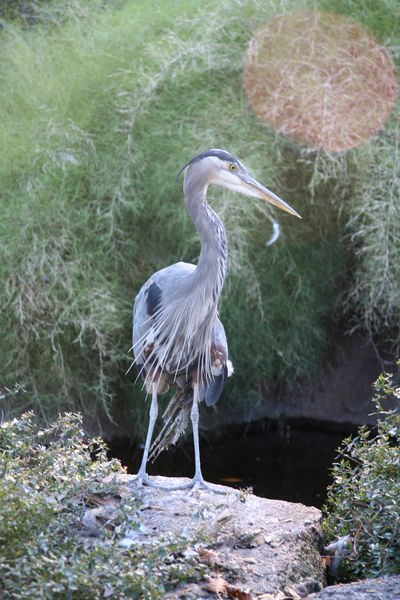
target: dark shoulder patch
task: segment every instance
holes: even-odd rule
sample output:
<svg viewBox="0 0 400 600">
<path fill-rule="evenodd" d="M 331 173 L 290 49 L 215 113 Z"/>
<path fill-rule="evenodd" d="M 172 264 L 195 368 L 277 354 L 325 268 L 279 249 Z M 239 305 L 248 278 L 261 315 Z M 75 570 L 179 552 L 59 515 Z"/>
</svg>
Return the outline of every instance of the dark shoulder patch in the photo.
<svg viewBox="0 0 400 600">
<path fill-rule="evenodd" d="M 157 284 L 153 282 L 149 287 L 147 291 L 147 297 L 146 301 L 147 313 L 151 316 L 153 316 L 161 306 L 161 299 L 162 295 L 161 288 Z"/>
</svg>

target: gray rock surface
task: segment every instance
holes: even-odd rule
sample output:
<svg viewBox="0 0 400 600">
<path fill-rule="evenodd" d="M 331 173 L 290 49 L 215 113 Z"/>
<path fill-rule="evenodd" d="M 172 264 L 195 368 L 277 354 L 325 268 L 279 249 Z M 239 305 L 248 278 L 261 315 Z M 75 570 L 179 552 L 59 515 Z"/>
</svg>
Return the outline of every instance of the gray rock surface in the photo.
<svg viewBox="0 0 400 600">
<path fill-rule="evenodd" d="M 348 584 L 342 584 L 328 587 L 317 593 L 308 595 L 306 600 L 400 600 L 400 576 L 390 576 L 374 579 L 370 579 Z"/>
<path fill-rule="evenodd" d="M 133 476 L 119 476 L 122 493 L 140 494 L 141 502 L 139 515 L 140 525 L 137 531 L 135 543 L 155 542 L 162 537 L 180 535 L 190 540 L 190 551 L 208 563 L 208 572 L 212 574 L 209 582 L 190 584 L 166 597 L 171 598 L 205 598 L 227 597 L 249 599 L 299 598 L 321 589 L 325 583 L 325 574 L 320 555 L 321 544 L 320 511 L 316 508 L 288 502 L 259 498 L 245 491 L 239 491 L 223 486 L 215 486 L 222 494 L 203 489 L 191 492 L 187 490 L 169 491 L 145 486 L 138 489 Z M 153 477 L 152 480 L 164 486 L 175 486 L 188 481 L 187 479 Z"/>
</svg>

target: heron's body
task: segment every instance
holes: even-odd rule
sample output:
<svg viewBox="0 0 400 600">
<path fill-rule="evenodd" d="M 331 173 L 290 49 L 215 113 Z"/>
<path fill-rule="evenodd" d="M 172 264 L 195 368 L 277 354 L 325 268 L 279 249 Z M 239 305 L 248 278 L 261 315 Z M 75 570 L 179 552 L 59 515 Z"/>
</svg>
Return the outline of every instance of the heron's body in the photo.
<svg viewBox="0 0 400 600">
<path fill-rule="evenodd" d="M 135 300 L 133 323 L 133 344 L 134 360 L 144 380 L 146 388 L 152 395 L 149 426 L 141 468 L 137 478 L 146 483 L 150 482 L 146 474 L 146 466 L 154 424 L 158 413 L 157 395 L 168 390 L 171 386 L 175 388 L 175 393 L 164 416 L 165 424 L 153 446 L 153 456 L 175 441 L 186 427 L 190 414 L 193 426 L 196 466 L 194 482 L 205 484 L 201 474 L 198 435 L 198 402 L 205 399 L 207 405 L 213 405 L 220 397 L 226 378 L 232 371 L 228 356 L 228 348 L 224 328 L 218 317 L 217 309 L 227 270 L 227 240 L 223 223 L 207 203 L 207 189 L 210 184 L 215 183 L 250 195 L 264 198 L 293 214 L 297 214 L 293 209 L 249 176 L 244 166 L 228 152 L 221 150 L 211 150 L 196 157 L 184 167 L 184 192 L 187 209 L 200 237 L 201 251 L 197 266 L 180 261 L 157 272 L 142 286 Z"/>
<path fill-rule="evenodd" d="M 169 445 L 175 443 L 186 427 L 193 402 L 193 377 L 199 382 L 199 401 L 205 400 L 207 406 L 215 404 L 220 396 L 227 376 L 231 374 L 232 369 L 228 356 L 228 349 L 225 330 L 217 314 L 216 301 L 206 300 L 194 315 L 189 314 L 197 292 L 193 283 L 196 267 L 191 264 L 180 262 L 155 273 L 142 287 L 135 301 L 134 310 L 134 323 L 139 323 L 133 330 L 133 341 L 135 361 L 148 391 L 152 392 L 153 379 L 157 380 L 158 394 L 167 392 L 171 386 L 175 392 L 173 399 L 164 417 L 166 425 L 153 445 L 152 458 Z M 176 312 L 176 292 L 182 287 L 187 288 L 187 304 L 179 310 L 180 318 L 165 327 L 158 327 L 158 322 L 172 319 L 171 308 Z M 191 324 L 191 336 L 187 330 L 187 323 Z M 169 285 L 171 281 L 175 282 L 174 286 Z M 165 336 L 165 328 L 169 332 Z"/>
<path fill-rule="evenodd" d="M 133 343 L 135 362 L 150 392 L 154 374 L 162 375 L 165 383 L 179 385 L 195 372 L 200 370 L 200 379 L 209 380 L 215 373 L 216 366 L 212 360 L 213 349 L 218 346 L 225 355 L 226 363 L 228 351 L 224 328 L 217 315 L 217 295 L 204 296 L 203 301 L 196 311 L 192 311 L 193 302 L 198 292 L 197 285 L 193 280 L 196 274 L 196 265 L 179 262 L 155 273 L 142 287 L 135 300 L 134 313 Z M 185 302 L 181 302 L 177 294 L 183 287 L 186 291 Z M 191 335 L 186 332 L 189 323 Z"/>
</svg>

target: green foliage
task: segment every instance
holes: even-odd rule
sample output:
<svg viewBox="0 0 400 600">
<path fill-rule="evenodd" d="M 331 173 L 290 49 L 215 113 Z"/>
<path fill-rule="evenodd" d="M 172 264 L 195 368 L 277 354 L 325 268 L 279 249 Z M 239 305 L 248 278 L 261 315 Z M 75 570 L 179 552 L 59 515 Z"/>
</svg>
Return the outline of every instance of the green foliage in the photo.
<svg viewBox="0 0 400 600">
<path fill-rule="evenodd" d="M 122 544 L 138 526 L 138 501 L 133 495 L 120 499 L 113 476 L 123 471 L 117 460 L 107 461 L 105 446 L 100 439 L 88 440 L 83 433 L 81 416 L 74 414 L 66 414 L 44 429 L 39 427 L 30 414 L 26 413 L 20 419 L 1 423 L 0 428 L 0 596 L 5 599 L 58 598 L 164 598 L 166 591 L 183 581 L 193 580 L 200 576 L 200 571 L 194 567 L 190 558 L 181 558 L 187 543 L 180 540 L 168 540 L 146 546 Z M 115 496 L 120 501 L 108 513 L 103 526 L 94 531 L 84 527 L 85 515 L 96 500 L 109 500 Z"/>
<path fill-rule="evenodd" d="M 399 540 L 400 512 L 399 498 L 400 492 L 400 388 L 395 386 L 391 375 L 381 375 L 375 384 L 376 394 L 374 399 L 378 418 L 377 431 L 373 434 L 363 426 L 356 437 L 345 439 L 339 452 L 340 462 L 335 463 L 333 469 L 333 482 L 329 489 L 324 522 L 325 533 L 328 541 L 349 535 L 352 541 L 352 550 L 345 554 L 339 575 L 343 579 L 354 579 L 400 573 L 400 544 Z M 396 409 L 384 410 L 388 398 L 396 401 Z"/>
<path fill-rule="evenodd" d="M 199 243 L 182 201 L 181 183 L 174 180 L 178 169 L 198 151 L 210 147 L 225 147 L 238 155 L 258 177 L 295 207 L 304 217 L 302 223 L 285 214 L 279 215 L 282 234 L 277 246 L 264 246 L 270 235 L 271 212 L 265 204 L 210 189 L 211 202 L 226 223 L 230 248 L 229 274 L 221 306 L 236 372 L 227 392 L 240 403 L 262 386 L 291 385 L 318 370 L 329 342 L 329 328 L 335 321 L 338 296 L 343 293 L 349 258 L 343 225 L 352 219 L 350 199 L 356 190 L 365 215 L 367 196 L 361 192 L 372 163 L 363 151 L 336 156 L 297 148 L 261 125 L 248 107 L 242 87 L 242 57 L 255 30 L 283 7 L 277 0 L 215 3 L 186 0 L 154 5 L 143 0 L 104 2 L 99 0 L 66 2 L 33 2 L 35 21 L 33 28 L 4 20 L 0 38 L 0 145 L 8 150 L 0 155 L 1 204 L 0 209 L 0 270 L 1 382 L 10 388 L 17 382 L 27 391 L 4 406 L 10 411 L 39 406 L 43 415 L 77 407 L 94 420 L 109 415 L 115 396 L 131 404 L 132 433 L 141 434 L 146 409 L 139 386 L 134 392 L 126 373 L 129 363 L 132 300 L 140 286 L 153 271 L 178 260 L 197 261 Z M 349 293 L 351 313 L 372 301 L 361 294 Z M 394 23 L 380 19 L 376 31 L 390 43 Z M 313 2 L 289 2 L 284 9 L 309 8 Z M 367 23 L 373 28 L 372 8 L 363 3 Z M 391 322 L 397 318 L 399 306 L 392 302 Z M 390 156 L 392 140 L 384 152 Z"/>
<path fill-rule="evenodd" d="M 391 116 L 384 128 L 365 144 L 346 153 L 334 155 L 323 152 L 311 153 L 306 149 L 302 149 L 303 160 L 312 167 L 311 190 L 325 188 L 344 216 L 348 238 L 348 247 L 351 253 L 351 271 L 341 302 L 341 312 L 346 316 L 348 331 L 360 330 L 368 332 L 370 336 L 392 345 L 393 352 L 398 356 L 400 345 L 400 331 L 399 327 L 400 311 L 399 233 L 400 221 L 400 161 L 399 140 L 400 106 L 398 98 Z M 400 53 L 397 41 L 400 24 L 400 5 L 396 2 L 382 2 L 350 0 L 320 1 L 321 8 L 347 15 L 365 25 L 368 30 L 382 42 L 398 69 L 400 65 Z"/>
<path fill-rule="evenodd" d="M 400 8 L 397 2 L 368 0 L 320 0 L 319 5 L 322 9 L 343 14 L 361 23 L 383 42 L 386 42 L 390 47 L 398 35 L 398 29 L 400 21 Z"/>
<path fill-rule="evenodd" d="M 349 228 L 357 262 L 353 280 L 346 298 L 346 307 L 349 313 L 353 315 L 352 323 L 355 328 L 363 328 L 371 334 L 385 336 L 398 349 L 400 344 L 400 329 L 399 325 L 400 305 L 400 157 L 399 126 L 400 106 L 398 106 L 389 124 L 376 142 L 368 148 L 367 162 L 368 176 L 357 178 Z"/>
</svg>

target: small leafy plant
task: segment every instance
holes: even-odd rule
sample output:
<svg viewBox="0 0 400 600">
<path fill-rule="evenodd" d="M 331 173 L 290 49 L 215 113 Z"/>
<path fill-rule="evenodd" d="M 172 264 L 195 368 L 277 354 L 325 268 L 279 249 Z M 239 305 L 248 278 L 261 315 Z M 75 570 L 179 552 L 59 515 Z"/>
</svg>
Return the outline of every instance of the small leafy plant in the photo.
<svg viewBox="0 0 400 600">
<path fill-rule="evenodd" d="M 352 547 L 345 551 L 337 575 L 339 579 L 346 580 L 400 573 L 400 387 L 396 387 L 392 374 L 382 374 L 375 383 L 375 395 L 374 400 L 377 410 L 377 428 L 372 432 L 364 426 L 360 428 L 357 437 L 345 439 L 339 451 L 339 461 L 333 465 L 333 482 L 328 491 L 328 499 L 325 508 L 324 530 L 327 540 L 349 537 Z M 390 399 L 395 408 L 385 409 Z"/>
<path fill-rule="evenodd" d="M 32 413 L 26 413 L 19 419 L 0 423 L 0 597 L 17 599 L 84 598 L 163 598 L 168 590 L 186 581 L 199 577 L 199 567 L 188 557 L 183 558 L 188 541 L 179 539 L 165 539 L 156 544 L 139 545 L 135 543 L 135 531 L 140 527 L 139 502 L 132 494 L 121 497 L 115 475 L 124 472 L 118 460 L 108 460 L 104 444 L 100 439 L 88 440 L 83 432 L 81 415 L 65 414 L 45 429 L 39 427 Z"/>
</svg>

